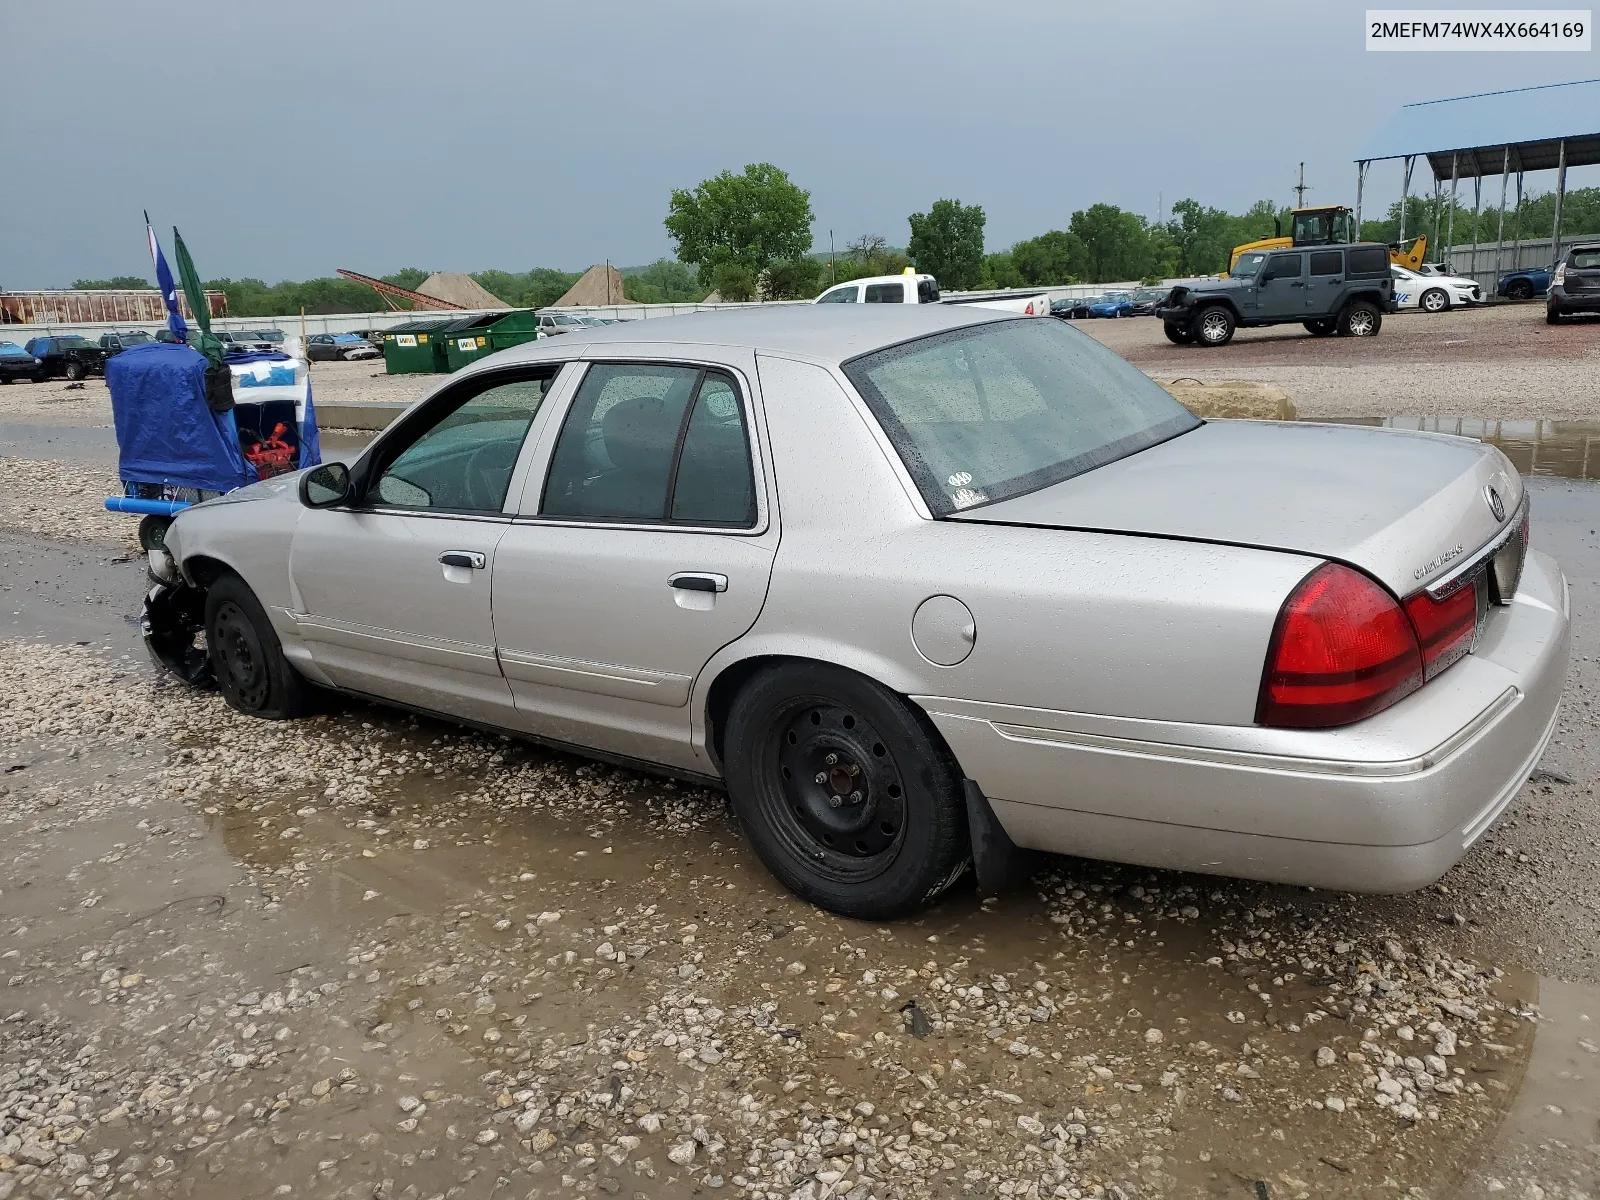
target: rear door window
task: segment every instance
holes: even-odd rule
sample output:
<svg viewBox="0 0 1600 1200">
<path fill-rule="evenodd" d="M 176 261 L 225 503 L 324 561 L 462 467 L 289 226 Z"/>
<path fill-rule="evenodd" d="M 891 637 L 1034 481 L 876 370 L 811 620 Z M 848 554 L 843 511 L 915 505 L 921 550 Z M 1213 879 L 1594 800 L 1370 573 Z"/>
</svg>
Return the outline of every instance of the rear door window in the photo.
<svg viewBox="0 0 1600 1200">
<path fill-rule="evenodd" d="M 1314 251 L 1310 256 L 1310 275 L 1315 276 L 1336 276 L 1343 273 L 1343 251 Z"/>
<path fill-rule="evenodd" d="M 870 284 L 865 287 L 865 303 L 886 303 L 899 304 L 904 303 L 904 285 L 899 280 L 894 282 Z"/>
<path fill-rule="evenodd" d="M 1382 278 L 1389 276 L 1390 260 L 1387 248 L 1374 246 L 1353 248 L 1347 252 L 1348 267 L 1347 274 L 1351 276 L 1372 277 Z"/>
</svg>

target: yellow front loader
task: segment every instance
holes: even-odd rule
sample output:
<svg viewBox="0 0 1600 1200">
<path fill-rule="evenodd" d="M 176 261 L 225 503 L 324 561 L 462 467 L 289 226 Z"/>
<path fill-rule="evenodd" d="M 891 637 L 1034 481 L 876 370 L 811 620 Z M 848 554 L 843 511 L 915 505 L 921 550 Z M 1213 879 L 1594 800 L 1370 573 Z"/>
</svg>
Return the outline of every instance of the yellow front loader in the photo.
<svg viewBox="0 0 1600 1200">
<path fill-rule="evenodd" d="M 1228 265 L 1230 273 L 1241 254 L 1253 251 L 1352 243 L 1356 240 L 1353 212 L 1344 205 L 1294 209 L 1292 213 L 1291 235 L 1260 239 L 1233 248 Z M 1425 260 L 1428 243 L 1427 236 L 1419 236 L 1403 250 L 1397 244 L 1390 247 L 1391 262 L 1418 271 Z"/>
</svg>

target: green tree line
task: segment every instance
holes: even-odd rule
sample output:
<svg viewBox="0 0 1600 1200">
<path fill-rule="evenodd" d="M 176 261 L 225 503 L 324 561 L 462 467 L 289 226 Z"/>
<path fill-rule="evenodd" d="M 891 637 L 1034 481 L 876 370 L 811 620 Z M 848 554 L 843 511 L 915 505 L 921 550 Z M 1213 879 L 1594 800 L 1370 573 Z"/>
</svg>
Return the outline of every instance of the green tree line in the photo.
<svg viewBox="0 0 1600 1200">
<path fill-rule="evenodd" d="M 665 225 L 677 256 L 622 270 L 625 299 L 649 303 L 700 301 L 713 291 L 725 300 L 810 298 L 835 282 L 914 269 L 935 275 L 946 290 L 1106 282 L 1213 274 L 1225 269 L 1233 246 L 1288 231 L 1290 211 L 1263 199 L 1237 214 L 1186 198 L 1173 203 L 1169 218 L 1159 221 L 1101 202 L 1071 213 L 1064 229 L 1051 229 L 998 251 L 985 250 L 983 207 L 945 198 L 908 217 L 910 237 L 904 249 L 894 247 L 880 234 L 862 234 L 838 253 L 812 251 L 810 194 L 772 164 L 749 164 L 740 175 L 729 171 L 671 194 Z M 230 316 L 273 316 L 373 311 L 379 305 L 371 288 L 339 277 L 269 283 L 253 278 L 209 280 L 204 286 L 226 293 Z M 490 269 L 471 275 L 485 289 L 514 307 L 548 307 L 580 278 L 581 273 L 537 266 L 522 273 Z M 1406 238 L 1439 233 L 1428 254 L 1435 258 L 1452 238 L 1449 195 L 1418 195 L 1406 200 Z M 1554 212 L 1554 193 L 1529 194 L 1505 213 L 1505 238 L 1549 238 Z M 1481 206 L 1476 218 L 1459 190 L 1454 206 L 1453 245 L 1490 244 L 1500 232 L 1498 205 Z M 1563 237 L 1600 234 L 1600 186 L 1567 191 L 1563 206 Z M 1399 238 L 1401 203 L 1397 199 L 1382 217 L 1362 221 L 1362 238 L 1389 243 Z M 75 280 L 73 288 L 127 289 L 153 286 L 142 277 L 120 276 L 104 280 Z M 414 290 L 431 272 L 408 266 L 381 279 Z"/>
</svg>

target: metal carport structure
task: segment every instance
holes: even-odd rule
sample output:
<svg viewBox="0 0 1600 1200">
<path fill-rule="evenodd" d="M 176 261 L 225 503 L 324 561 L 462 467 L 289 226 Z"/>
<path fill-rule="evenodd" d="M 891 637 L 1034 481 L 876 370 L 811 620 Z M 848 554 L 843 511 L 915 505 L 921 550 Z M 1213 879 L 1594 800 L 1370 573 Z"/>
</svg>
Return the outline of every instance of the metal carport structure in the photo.
<svg viewBox="0 0 1600 1200">
<path fill-rule="evenodd" d="M 1560 254 L 1562 205 L 1568 168 L 1600 164 L 1600 78 L 1457 97 L 1405 105 L 1373 139 L 1356 161 L 1358 171 L 1355 216 L 1359 231 L 1364 187 L 1368 169 L 1374 161 L 1401 159 L 1404 165 L 1399 238 L 1404 241 L 1407 204 L 1415 159 L 1425 157 L 1433 175 L 1436 196 L 1444 179 L 1450 180 L 1450 222 L 1446 243 L 1454 247 L 1455 204 L 1459 180 L 1472 179 L 1474 186 L 1474 258 L 1477 244 L 1476 226 L 1483 178 L 1497 174 L 1502 176 L 1496 251 L 1496 271 L 1503 256 L 1507 183 L 1514 173 L 1519 213 L 1525 171 L 1555 170 L 1557 175 L 1551 250 L 1553 259 Z M 1437 206 L 1433 242 L 1438 243 Z"/>
</svg>

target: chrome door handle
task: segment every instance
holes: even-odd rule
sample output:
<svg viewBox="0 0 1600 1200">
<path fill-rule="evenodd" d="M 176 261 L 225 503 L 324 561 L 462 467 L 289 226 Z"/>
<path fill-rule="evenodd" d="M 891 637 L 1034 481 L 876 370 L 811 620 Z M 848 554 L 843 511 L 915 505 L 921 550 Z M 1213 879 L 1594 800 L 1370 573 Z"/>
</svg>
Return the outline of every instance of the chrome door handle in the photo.
<svg viewBox="0 0 1600 1200">
<path fill-rule="evenodd" d="M 486 568 L 486 555 L 479 552 L 453 551 L 446 551 L 440 555 L 438 560 L 440 564 L 449 567 L 459 567 L 480 570 Z"/>
<path fill-rule="evenodd" d="M 728 577 L 722 574 L 699 572 L 680 572 L 669 576 L 668 586 L 675 589 L 713 593 L 725 592 L 728 587 Z"/>
</svg>

